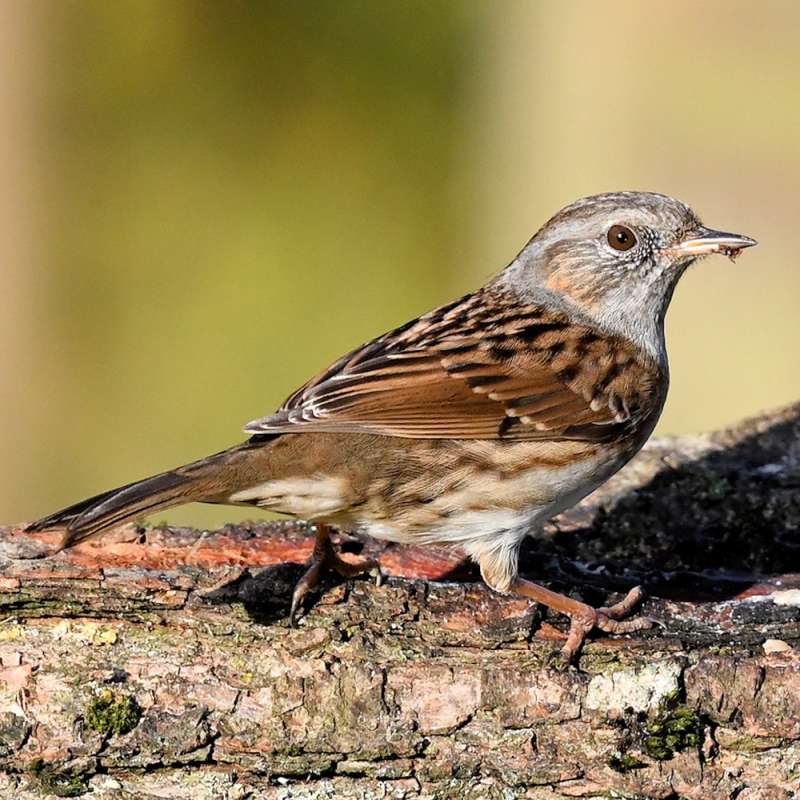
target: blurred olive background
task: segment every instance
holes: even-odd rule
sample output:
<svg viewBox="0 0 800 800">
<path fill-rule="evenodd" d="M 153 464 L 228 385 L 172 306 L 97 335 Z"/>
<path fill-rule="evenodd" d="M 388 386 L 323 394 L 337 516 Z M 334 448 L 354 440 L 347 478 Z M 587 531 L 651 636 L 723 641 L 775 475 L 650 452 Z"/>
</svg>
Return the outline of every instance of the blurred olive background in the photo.
<svg viewBox="0 0 800 800">
<path fill-rule="evenodd" d="M 800 4 L 793 2 L 694 2 L 467 0 L 252 2 L 5 0 L 0 4 L 0 451 L 0 521 L 29 519 L 108 487 L 199 457 L 240 440 L 242 423 L 272 411 L 290 391 L 345 350 L 482 282 L 506 263 L 549 215 L 579 195 L 635 187 L 674 194 L 690 203 L 710 225 L 752 235 L 762 242 L 734 265 L 721 257 L 704 262 L 684 277 L 667 320 L 673 387 L 659 430 L 664 433 L 710 429 L 800 396 L 798 226 L 800 175 Z M 166 514 L 167 519 L 206 526 L 254 513 L 198 506 Z"/>
</svg>

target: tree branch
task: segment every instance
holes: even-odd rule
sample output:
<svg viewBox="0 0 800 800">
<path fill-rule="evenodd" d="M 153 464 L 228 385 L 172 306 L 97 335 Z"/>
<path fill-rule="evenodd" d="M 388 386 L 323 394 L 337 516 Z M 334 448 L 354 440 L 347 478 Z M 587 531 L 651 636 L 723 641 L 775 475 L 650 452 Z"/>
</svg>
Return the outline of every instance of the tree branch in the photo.
<svg viewBox="0 0 800 800">
<path fill-rule="evenodd" d="M 261 798 L 560 798 L 609 796 L 757 800 L 790 799 L 800 784 L 800 480 L 800 406 L 794 406 L 714 435 L 659 440 L 600 491 L 555 522 L 549 541 L 530 544 L 523 554 L 522 574 L 580 594 L 594 604 L 641 581 L 651 594 L 644 611 L 663 627 L 632 638 L 597 638 L 586 646 L 579 669 L 559 672 L 548 661 L 564 636 L 563 619 L 544 617 L 524 600 L 498 597 L 481 585 L 473 568 L 450 551 L 365 545 L 391 577 L 385 586 L 331 578 L 297 630 L 285 624 L 290 595 L 312 543 L 303 525 L 276 523 L 230 526 L 216 532 L 130 526 L 103 540 L 47 558 L 53 539 L 0 528 L 0 797 L 75 796 L 92 788 L 98 797 Z M 346 552 L 360 544 L 341 536 Z"/>
</svg>

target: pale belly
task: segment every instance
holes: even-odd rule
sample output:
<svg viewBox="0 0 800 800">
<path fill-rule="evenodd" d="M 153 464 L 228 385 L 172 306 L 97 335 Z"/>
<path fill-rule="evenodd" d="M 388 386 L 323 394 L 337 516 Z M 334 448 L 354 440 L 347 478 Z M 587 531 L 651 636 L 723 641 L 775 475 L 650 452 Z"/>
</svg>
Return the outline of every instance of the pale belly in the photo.
<svg viewBox="0 0 800 800">
<path fill-rule="evenodd" d="M 627 454 L 609 452 L 608 448 L 578 453 L 562 450 L 551 453 L 551 463 L 541 464 L 541 444 L 514 444 L 500 451 L 484 442 L 454 442 L 444 455 L 440 448 L 404 454 L 405 469 L 398 474 L 387 469 L 375 469 L 361 487 L 350 473 L 314 473 L 269 480 L 231 494 L 229 502 L 257 505 L 309 520 L 330 522 L 379 539 L 402 543 L 459 545 L 469 551 L 471 541 L 497 535 L 517 539 L 538 531 L 546 520 L 574 504 L 608 478 L 627 460 Z"/>
<path fill-rule="evenodd" d="M 547 520 L 573 505 L 600 485 L 623 465 L 627 458 L 609 458 L 607 452 L 582 459 L 561 467 L 532 467 L 509 477 L 487 475 L 461 492 L 442 495 L 424 506 L 386 520 L 362 520 L 358 527 L 359 531 L 375 538 L 412 544 L 436 544 L 457 548 L 480 566 L 482 575 L 489 585 L 501 592 L 507 592 L 517 574 L 518 552 L 521 543 L 526 536 L 541 534 L 542 527 Z"/>
<path fill-rule="evenodd" d="M 544 522 L 589 494 L 628 461 L 646 439 L 646 430 L 641 435 L 612 444 L 571 441 L 547 441 L 499 442 L 495 440 L 406 440 L 369 434 L 316 434 L 311 448 L 307 436 L 281 437 L 267 454 L 264 472 L 272 474 L 228 495 L 226 502 L 252 504 L 312 521 L 337 525 L 355 533 L 397 543 L 446 545 L 459 548 L 480 564 L 482 573 L 489 584 L 503 592 L 516 574 L 517 550 L 525 536 L 539 533 Z"/>
<path fill-rule="evenodd" d="M 545 521 L 579 501 L 619 469 L 638 448 L 601 446 L 576 442 L 516 442 L 498 447 L 496 442 L 471 440 L 439 442 L 415 441 L 412 445 L 385 437 L 364 438 L 357 453 L 343 451 L 323 472 L 316 464 L 300 463 L 296 453 L 290 452 L 282 475 L 230 494 L 227 502 L 253 504 L 305 519 L 335 524 L 361 535 L 399 543 L 457 546 L 478 562 L 496 557 L 509 563 L 524 536 L 539 533 Z M 345 448 L 354 440 L 350 437 L 341 440 Z"/>
<path fill-rule="evenodd" d="M 546 521 L 575 504 L 600 485 L 622 466 L 626 459 L 610 459 L 606 456 L 594 456 L 563 467 L 533 467 L 510 477 L 487 474 L 466 488 L 441 495 L 421 507 L 402 512 L 393 519 L 371 519 L 366 516 L 353 515 L 359 531 L 374 538 L 403 543 L 457 545 L 472 555 L 472 542 L 495 536 L 517 542 L 527 535 L 537 535 Z"/>
</svg>

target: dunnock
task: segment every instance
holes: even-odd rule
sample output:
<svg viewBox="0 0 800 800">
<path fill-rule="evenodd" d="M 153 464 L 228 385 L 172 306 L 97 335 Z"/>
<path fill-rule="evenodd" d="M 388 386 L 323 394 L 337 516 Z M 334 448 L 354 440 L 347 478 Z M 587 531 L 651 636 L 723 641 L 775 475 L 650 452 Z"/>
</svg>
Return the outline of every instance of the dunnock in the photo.
<svg viewBox="0 0 800 800">
<path fill-rule="evenodd" d="M 314 521 L 318 525 L 314 555 L 293 596 L 291 615 L 326 565 L 348 576 L 377 566 L 373 561 L 345 562 L 329 543 L 329 524 L 392 542 L 456 545 L 478 563 L 485 583 L 498 592 L 524 595 L 570 616 L 571 626 L 562 654 L 566 662 L 575 655 L 589 631 L 628 632 L 651 626 L 649 619 L 624 619 L 643 596 L 637 586 L 617 605 L 596 609 L 518 577 L 518 550 L 525 535 L 537 535 L 545 521 L 587 495 L 629 460 L 649 437 L 663 408 L 669 383 L 663 319 L 678 279 L 696 258 L 719 252 L 732 256 L 756 243 L 752 238 L 707 229 L 684 203 L 657 193 L 619 192 L 584 198 L 566 207 L 544 225 L 506 269 L 480 289 L 356 348 L 298 390 L 272 415 L 248 424 L 249 441 L 207 458 L 90 498 L 30 525 L 28 530 L 63 529 L 62 547 L 98 537 L 114 526 L 152 511 L 192 501 L 254 505 Z"/>
</svg>

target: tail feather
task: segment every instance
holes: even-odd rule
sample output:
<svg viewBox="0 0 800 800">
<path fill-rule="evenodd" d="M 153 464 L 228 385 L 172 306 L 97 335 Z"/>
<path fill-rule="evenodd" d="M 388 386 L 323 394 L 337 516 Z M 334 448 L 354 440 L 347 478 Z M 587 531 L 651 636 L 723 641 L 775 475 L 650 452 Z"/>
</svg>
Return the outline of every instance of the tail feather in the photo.
<svg viewBox="0 0 800 800">
<path fill-rule="evenodd" d="M 226 490 L 235 488 L 236 467 L 242 456 L 253 450 L 253 445 L 247 443 L 193 463 L 97 495 L 56 512 L 28 525 L 25 531 L 64 530 L 58 550 L 98 537 L 110 529 L 148 513 L 194 501 L 213 501 L 224 495 Z"/>
<path fill-rule="evenodd" d="M 114 492 L 108 497 L 89 507 L 68 524 L 62 546 L 69 546 L 94 537 L 129 520 L 138 518 L 146 513 L 170 507 L 194 499 L 191 490 L 193 479 L 173 471 L 169 471 L 143 480 Z"/>
<path fill-rule="evenodd" d="M 131 483 L 113 490 L 107 491 L 81 501 L 51 514 L 27 525 L 24 531 L 31 532 L 36 532 L 55 529 L 66 526 L 90 508 L 108 499 L 116 493 L 135 485 L 135 483 Z"/>
</svg>

